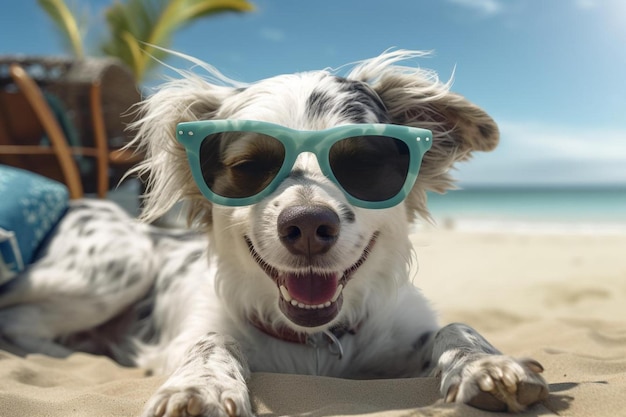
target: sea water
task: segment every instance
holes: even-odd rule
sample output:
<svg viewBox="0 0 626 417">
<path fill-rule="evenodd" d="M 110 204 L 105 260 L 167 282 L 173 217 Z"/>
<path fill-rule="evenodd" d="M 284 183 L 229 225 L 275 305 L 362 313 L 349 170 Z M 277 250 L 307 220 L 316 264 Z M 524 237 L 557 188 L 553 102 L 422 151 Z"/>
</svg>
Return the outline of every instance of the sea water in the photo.
<svg viewBox="0 0 626 417">
<path fill-rule="evenodd" d="M 500 229 L 523 231 L 551 231 L 567 233 L 626 233 L 626 187 L 603 187 L 522 188 L 470 187 L 464 189 L 451 191 L 442 195 L 429 192 L 428 201 L 429 208 L 437 226 L 466 230 L 489 230 L 496 231 Z"/>
</svg>

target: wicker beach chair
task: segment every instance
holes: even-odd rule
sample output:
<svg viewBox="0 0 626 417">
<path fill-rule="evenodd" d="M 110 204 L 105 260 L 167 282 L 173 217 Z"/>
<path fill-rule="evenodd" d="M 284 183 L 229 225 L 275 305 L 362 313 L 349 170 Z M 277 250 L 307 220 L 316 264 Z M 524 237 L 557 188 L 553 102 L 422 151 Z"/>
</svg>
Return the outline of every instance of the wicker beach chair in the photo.
<svg viewBox="0 0 626 417">
<path fill-rule="evenodd" d="M 106 196 L 108 190 L 119 181 L 130 167 L 142 159 L 141 155 L 126 147 L 133 134 L 125 129 L 132 118 L 132 106 L 141 100 L 141 96 L 131 72 L 116 60 L 111 58 L 91 58 L 84 60 L 44 57 L 1 56 L 0 61 L 0 163 L 28 169 L 61 181 L 67 184 L 72 198 L 81 198 L 85 192 L 95 193 L 100 197 Z"/>
</svg>

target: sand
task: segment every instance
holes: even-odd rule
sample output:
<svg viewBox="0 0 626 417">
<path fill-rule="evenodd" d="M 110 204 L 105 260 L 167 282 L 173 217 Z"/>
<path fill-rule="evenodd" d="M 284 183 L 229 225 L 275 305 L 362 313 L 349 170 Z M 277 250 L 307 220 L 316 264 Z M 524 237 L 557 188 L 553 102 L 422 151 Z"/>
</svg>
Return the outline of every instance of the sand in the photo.
<svg viewBox="0 0 626 417">
<path fill-rule="evenodd" d="M 462 321 L 472 325 L 504 352 L 517 356 L 531 356 L 543 363 L 551 391 L 549 398 L 521 415 L 526 416 L 626 416 L 626 235 L 474 233 L 425 230 L 412 236 L 420 262 L 416 282 L 441 313 L 441 322 Z M 141 369 L 123 368 L 105 358 L 76 353 L 65 360 L 35 355 L 21 358 L 0 350 L 0 416 L 137 416 L 151 394 L 163 381 L 163 377 L 146 377 Z M 335 416 L 343 415 L 400 416 L 497 416 L 502 414 L 481 412 L 467 406 L 442 403 L 437 394 L 437 382 L 433 377 L 399 380 L 356 381 L 304 376 L 255 374 L 250 384 L 252 396 L 258 415 L 266 417 L 278 415 Z"/>
</svg>

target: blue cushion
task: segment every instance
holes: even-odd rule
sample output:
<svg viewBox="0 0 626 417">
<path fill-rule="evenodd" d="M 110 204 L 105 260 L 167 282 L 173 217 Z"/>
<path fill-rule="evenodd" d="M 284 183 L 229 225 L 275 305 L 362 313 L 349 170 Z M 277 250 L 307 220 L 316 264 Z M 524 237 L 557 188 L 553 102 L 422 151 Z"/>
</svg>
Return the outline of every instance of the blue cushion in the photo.
<svg viewBox="0 0 626 417">
<path fill-rule="evenodd" d="M 69 204 L 69 193 L 66 186 L 58 182 L 28 171 L 3 165 L 0 165 L 0 285 L 15 276 L 33 261 L 40 244 L 64 214 Z"/>
</svg>

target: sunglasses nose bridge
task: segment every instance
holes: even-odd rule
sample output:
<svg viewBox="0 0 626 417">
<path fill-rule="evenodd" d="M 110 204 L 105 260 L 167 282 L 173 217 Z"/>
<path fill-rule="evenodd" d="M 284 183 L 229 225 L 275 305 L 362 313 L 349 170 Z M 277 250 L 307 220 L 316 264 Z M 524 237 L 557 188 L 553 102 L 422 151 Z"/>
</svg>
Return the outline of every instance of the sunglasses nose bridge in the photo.
<svg viewBox="0 0 626 417">
<path fill-rule="evenodd" d="M 320 163 L 318 159 L 320 157 L 313 152 L 309 150 L 304 150 L 297 155 L 293 165 L 291 168 L 291 172 L 310 172 L 321 173 Z"/>
</svg>

